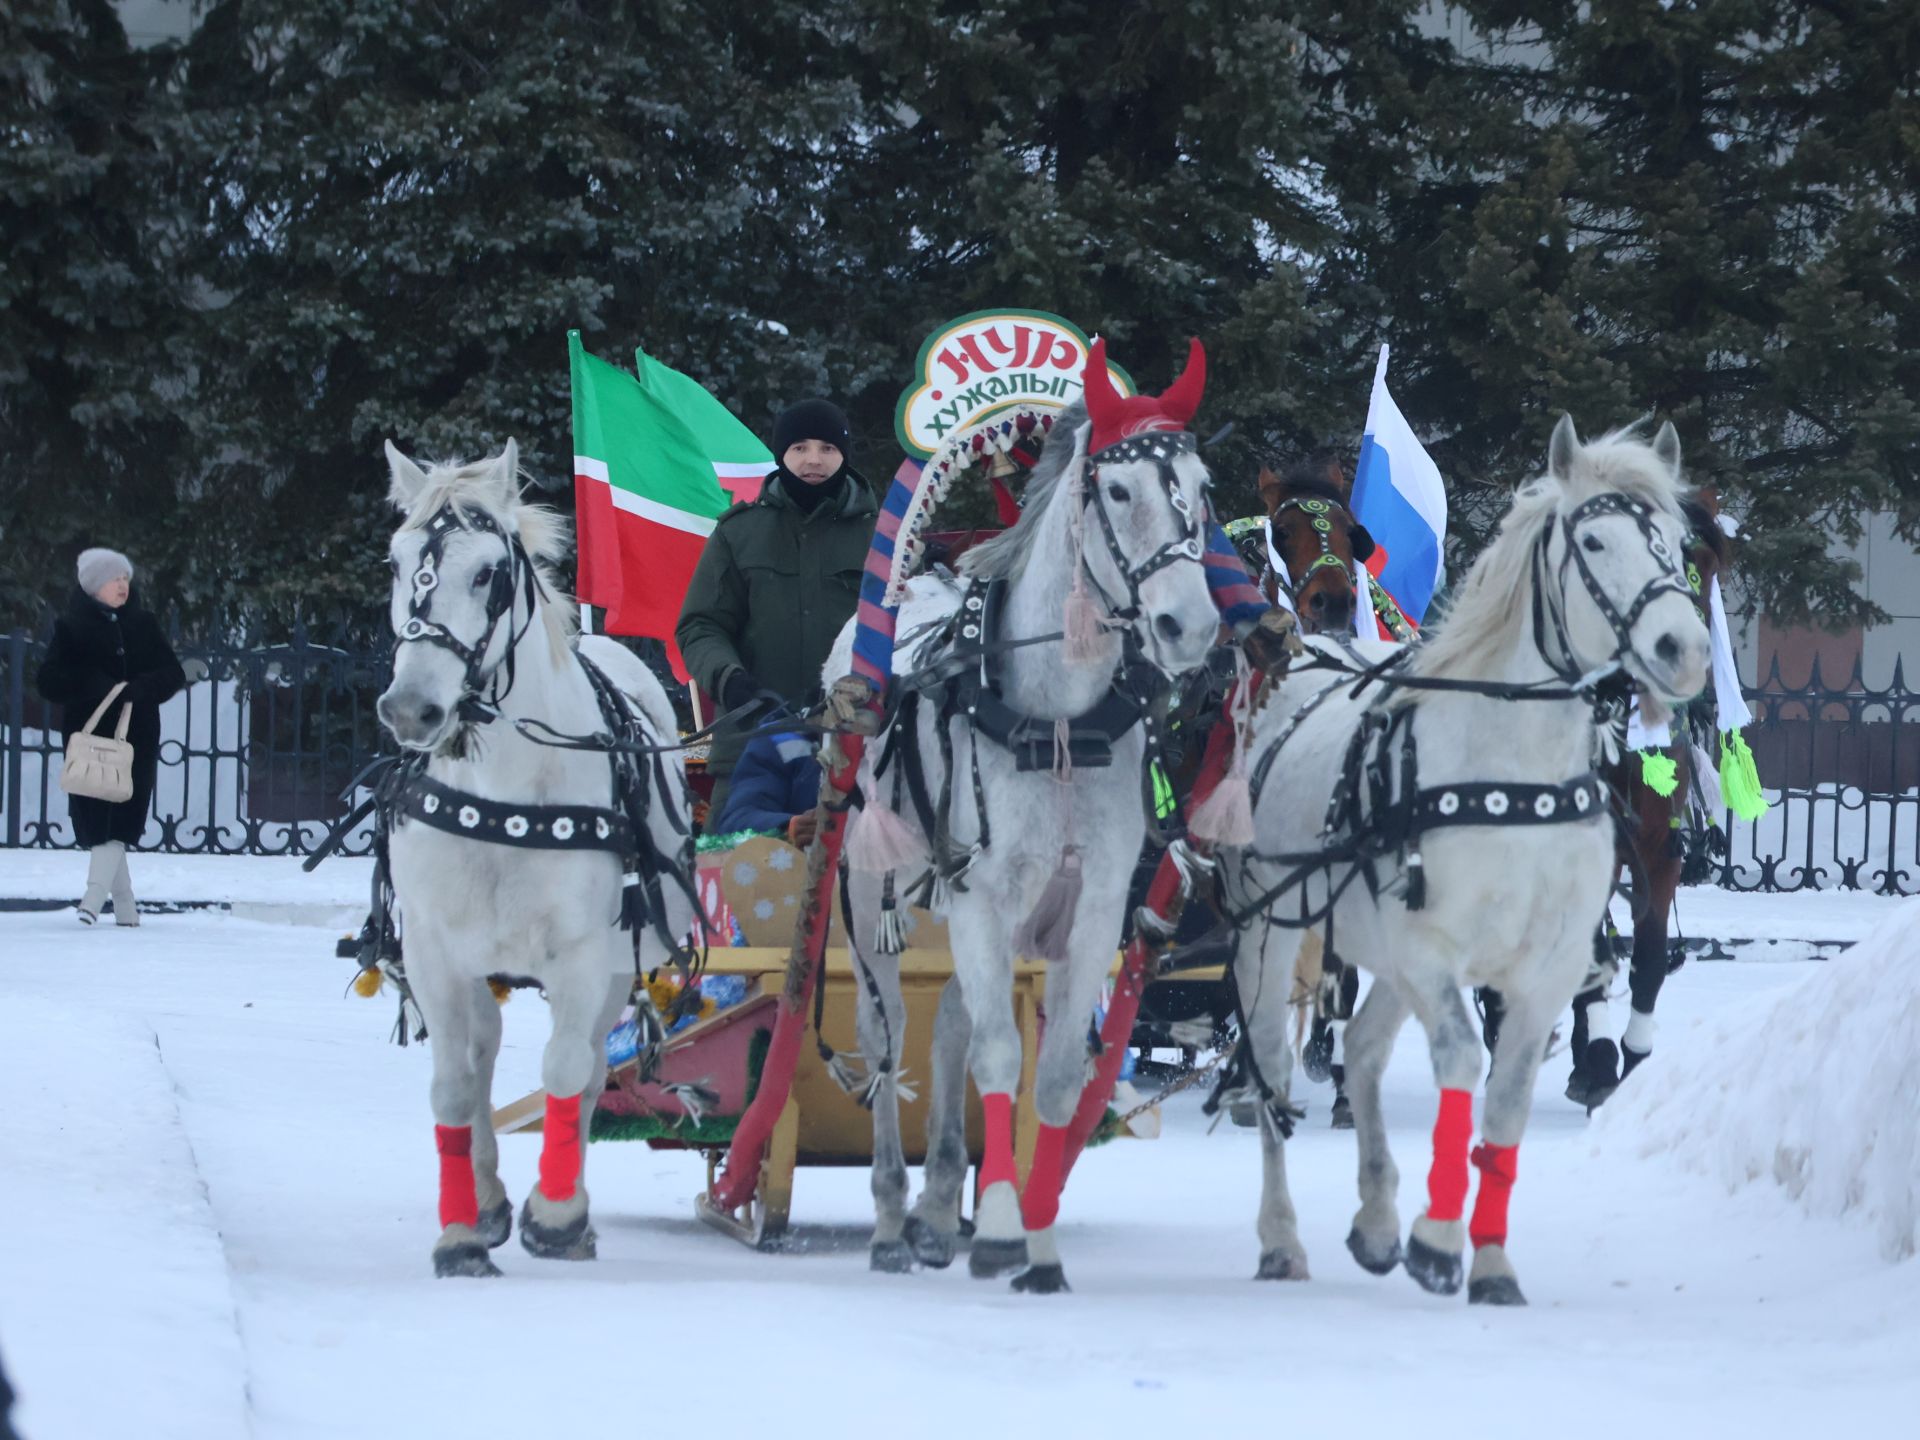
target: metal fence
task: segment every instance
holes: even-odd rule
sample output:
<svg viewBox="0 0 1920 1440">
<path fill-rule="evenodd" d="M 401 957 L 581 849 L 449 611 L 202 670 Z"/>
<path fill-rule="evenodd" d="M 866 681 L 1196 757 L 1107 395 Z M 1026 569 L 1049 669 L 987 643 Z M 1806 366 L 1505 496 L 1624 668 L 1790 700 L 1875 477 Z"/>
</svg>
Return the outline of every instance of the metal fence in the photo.
<svg viewBox="0 0 1920 1440">
<path fill-rule="evenodd" d="M 233 647 L 176 645 L 195 682 L 163 709 L 163 740 L 148 845 L 165 851 L 224 854 L 306 854 L 351 806 L 340 793 L 382 746 L 373 703 L 388 680 L 388 649 L 317 640 L 298 628 L 286 644 Z M 1738 890 L 1860 889 L 1889 894 L 1920 893 L 1920 697 L 1908 689 L 1900 665 L 1886 689 L 1869 688 L 1858 668 L 1836 687 L 1816 667 L 1803 685 L 1787 684 L 1776 664 L 1747 696 L 1757 718 L 1747 733 L 1764 786 L 1777 797 L 1770 813 L 1755 825 L 1724 817 L 1730 851 L 1719 866 L 1719 883 Z M 51 847 L 73 843 L 57 775 L 63 752 L 55 715 L 32 691 L 44 637 L 15 630 L 0 651 L 0 705 L 4 705 L 4 824 L 0 844 Z M 365 853 L 369 838 L 364 826 L 344 846 L 344 853 Z"/>
</svg>

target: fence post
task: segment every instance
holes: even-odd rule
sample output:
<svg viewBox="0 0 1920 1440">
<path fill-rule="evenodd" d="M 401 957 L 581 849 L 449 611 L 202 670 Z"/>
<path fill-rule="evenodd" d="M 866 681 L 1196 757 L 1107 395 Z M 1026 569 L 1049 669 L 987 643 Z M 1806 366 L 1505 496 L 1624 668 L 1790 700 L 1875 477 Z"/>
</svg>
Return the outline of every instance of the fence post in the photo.
<svg viewBox="0 0 1920 1440">
<path fill-rule="evenodd" d="M 24 803 L 22 796 L 24 735 L 24 673 L 27 655 L 27 634 L 15 629 L 8 636 L 8 675 L 6 765 L 7 844 L 12 847 L 20 846 Z"/>
</svg>

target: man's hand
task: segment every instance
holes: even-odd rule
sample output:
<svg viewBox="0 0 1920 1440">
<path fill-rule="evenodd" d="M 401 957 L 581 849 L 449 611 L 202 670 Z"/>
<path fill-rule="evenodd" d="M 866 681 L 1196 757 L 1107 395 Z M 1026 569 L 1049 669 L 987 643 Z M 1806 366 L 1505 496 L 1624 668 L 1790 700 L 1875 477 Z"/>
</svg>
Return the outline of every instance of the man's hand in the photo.
<svg viewBox="0 0 1920 1440">
<path fill-rule="evenodd" d="M 789 842 L 799 849 L 805 850 L 810 848 L 817 832 L 818 814 L 817 809 L 795 815 L 789 821 L 787 827 L 787 835 Z"/>
<path fill-rule="evenodd" d="M 756 678 L 743 668 L 736 668 L 728 673 L 723 681 L 719 698 L 723 711 L 732 711 L 752 703 L 760 696 L 762 688 Z"/>
<path fill-rule="evenodd" d="M 1285 675 L 1293 659 L 1306 652 L 1298 634 L 1296 617 L 1291 613 L 1276 607 L 1265 612 L 1240 643 L 1249 661 L 1270 679 L 1277 680 Z"/>
</svg>

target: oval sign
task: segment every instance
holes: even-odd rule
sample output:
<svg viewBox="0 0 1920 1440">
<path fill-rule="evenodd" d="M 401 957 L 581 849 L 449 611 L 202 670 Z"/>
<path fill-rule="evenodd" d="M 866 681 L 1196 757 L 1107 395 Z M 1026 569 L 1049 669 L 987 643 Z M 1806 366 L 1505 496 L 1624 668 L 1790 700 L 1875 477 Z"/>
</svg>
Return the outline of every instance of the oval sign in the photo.
<svg viewBox="0 0 1920 1440">
<path fill-rule="evenodd" d="M 931 333 L 920 348 L 912 384 L 903 392 L 896 413 L 896 433 L 905 451 L 921 460 L 929 457 L 945 438 L 1014 406 L 1063 408 L 1079 396 L 1090 342 L 1077 326 L 1057 315 L 1031 310 L 1003 309 L 976 312 L 953 319 Z M 1108 365 L 1115 387 L 1123 396 L 1136 393 L 1132 380 L 1120 367 Z"/>
</svg>

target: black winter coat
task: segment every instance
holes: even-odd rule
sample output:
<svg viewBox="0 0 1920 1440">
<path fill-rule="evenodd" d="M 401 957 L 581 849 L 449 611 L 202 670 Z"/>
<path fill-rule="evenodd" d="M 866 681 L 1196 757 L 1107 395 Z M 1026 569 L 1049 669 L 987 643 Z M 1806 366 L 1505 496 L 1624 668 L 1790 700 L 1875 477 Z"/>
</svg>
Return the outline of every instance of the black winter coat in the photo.
<svg viewBox="0 0 1920 1440">
<path fill-rule="evenodd" d="M 131 600 L 115 611 L 75 586 L 64 615 L 59 618 L 37 678 L 37 689 L 46 700 L 63 706 L 62 737 L 81 729 L 116 682 L 128 682 L 120 698 L 133 704 L 127 739 L 134 745 L 133 796 L 126 802 L 114 803 L 78 796 L 68 798 L 77 843 L 88 848 L 113 840 L 135 846 L 144 830 L 156 777 L 160 739 L 159 706 L 185 686 L 185 676 L 155 617 Z M 111 735 L 119 717 L 118 703 L 103 716 L 97 732 Z"/>
</svg>

